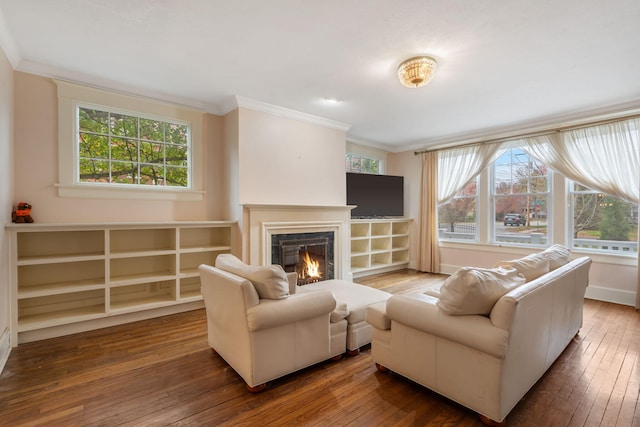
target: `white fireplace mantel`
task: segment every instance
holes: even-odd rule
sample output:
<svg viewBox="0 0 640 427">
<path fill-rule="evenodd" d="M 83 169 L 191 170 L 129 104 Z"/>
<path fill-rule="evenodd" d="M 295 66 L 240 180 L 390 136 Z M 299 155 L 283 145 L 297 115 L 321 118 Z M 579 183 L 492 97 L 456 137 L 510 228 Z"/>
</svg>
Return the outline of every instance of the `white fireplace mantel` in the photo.
<svg viewBox="0 0 640 427">
<path fill-rule="evenodd" d="M 269 205 L 261 204 L 244 204 L 243 209 L 243 242 L 244 254 L 248 259 L 248 263 L 254 265 L 267 265 L 271 263 L 271 236 L 281 234 L 334 231 L 334 252 L 335 278 L 346 280 L 351 280 L 350 263 L 350 212 L 354 207 L 350 206 Z"/>
</svg>

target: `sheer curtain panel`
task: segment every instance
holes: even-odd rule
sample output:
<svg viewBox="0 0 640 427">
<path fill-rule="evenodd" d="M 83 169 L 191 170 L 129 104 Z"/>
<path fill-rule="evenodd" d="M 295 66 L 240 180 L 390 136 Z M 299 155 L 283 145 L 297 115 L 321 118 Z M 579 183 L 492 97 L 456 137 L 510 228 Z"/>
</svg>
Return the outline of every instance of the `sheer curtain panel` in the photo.
<svg viewBox="0 0 640 427">
<path fill-rule="evenodd" d="M 501 144 L 496 143 L 492 144 L 476 145 L 454 148 L 438 151 L 426 152 L 422 154 L 422 181 L 420 222 L 421 226 L 418 270 L 439 274 L 438 222 L 437 213 L 439 204 L 449 200 L 469 182 L 496 159 L 501 154 Z"/>
<path fill-rule="evenodd" d="M 526 138 L 522 140 L 526 145 L 526 149 L 530 154 L 565 176 L 586 186 L 636 204 L 640 203 L 640 117 L 610 123 L 562 131 L 556 134 Z M 640 308 L 640 264 L 638 264 L 636 295 L 636 308 Z M 638 244 L 640 248 L 640 225 Z"/>
</svg>

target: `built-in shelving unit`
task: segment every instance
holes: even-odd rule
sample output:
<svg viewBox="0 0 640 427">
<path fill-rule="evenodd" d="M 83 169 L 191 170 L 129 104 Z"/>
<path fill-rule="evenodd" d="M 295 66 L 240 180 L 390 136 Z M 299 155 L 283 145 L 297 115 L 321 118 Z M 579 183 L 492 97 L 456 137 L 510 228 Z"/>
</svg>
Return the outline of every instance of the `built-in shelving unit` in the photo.
<svg viewBox="0 0 640 427">
<path fill-rule="evenodd" d="M 354 277 L 359 277 L 384 271 L 390 271 L 407 267 L 409 260 L 409 232 L 411 221 L 410 219 L 393 218 L 395 219 L 355 219 L 351 221 L 351 271 Z"/>
<path fill-rule="evenodd" d="M 200 264 L 213 264 L 218 254 L 231 252 L 232 235 L 236 223 L 229 221 L 205 221 L 201 222 L 73 224 L 11 224 L 6 227 L 11 233 L 12 283 L 12 344 L 66 334 L 201 307 L 200 282 L 198 268 Z"/>
</svg>

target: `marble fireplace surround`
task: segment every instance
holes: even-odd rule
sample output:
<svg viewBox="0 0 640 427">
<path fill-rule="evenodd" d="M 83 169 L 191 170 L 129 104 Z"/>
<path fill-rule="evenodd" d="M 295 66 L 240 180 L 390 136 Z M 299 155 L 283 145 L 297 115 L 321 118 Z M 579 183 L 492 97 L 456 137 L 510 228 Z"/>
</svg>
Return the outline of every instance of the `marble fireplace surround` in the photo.
<svg viewBox="0 0 640 427">
<path fill-rule="evenodd" d="M 334 232 L 334 278 L 352 281 L 350 265 L 350 213 L 354 206 L 316 206 L 245 204 L 243 208 L 243 246 L 243 257 L 250 265 L 271 265 L 271 247 L 273 235 L 284 234 L 322 232 Z"/>
</svg>

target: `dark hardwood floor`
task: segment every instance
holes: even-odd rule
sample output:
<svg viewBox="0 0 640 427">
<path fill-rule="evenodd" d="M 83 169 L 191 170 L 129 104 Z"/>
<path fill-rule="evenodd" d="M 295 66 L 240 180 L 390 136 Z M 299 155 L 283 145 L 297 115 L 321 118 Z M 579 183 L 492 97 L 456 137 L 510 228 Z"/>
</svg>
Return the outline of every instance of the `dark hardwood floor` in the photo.
<svg viewBox="0 0 640 427">
<path fill-rule="evenodd" d="M 398 375 L 378 373 L 374 366 L 367 346 L 359 355 L 336 362 L 325 362 L 272 382 L 267 391 L 253 395 L 246 391 L 242 380 L 220 357 L 212 354 L 207 345 L 204 309 L 80 334 L 20 345 L 13 350 L 0 378 L 0 425 L 95 426 L 161 426 L 166 425 L 219 426 L 482 426 L 474 413 Z M 586 300 L 584 325 L 580 333 L 546 374 L 521 401 L 507 419 L 509 426 L 640 426 L 640 313 L 631 307 Z M 443 278 L 407 271 L 371 276 L 358 282 L 393 292 L 407 292 L 419 290 Z"/>
</svg>

